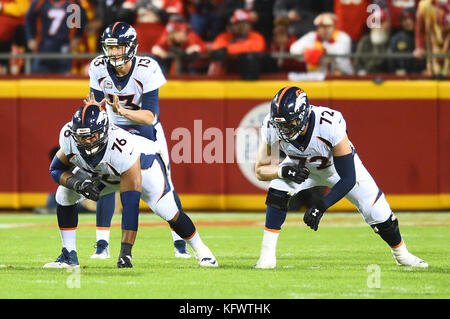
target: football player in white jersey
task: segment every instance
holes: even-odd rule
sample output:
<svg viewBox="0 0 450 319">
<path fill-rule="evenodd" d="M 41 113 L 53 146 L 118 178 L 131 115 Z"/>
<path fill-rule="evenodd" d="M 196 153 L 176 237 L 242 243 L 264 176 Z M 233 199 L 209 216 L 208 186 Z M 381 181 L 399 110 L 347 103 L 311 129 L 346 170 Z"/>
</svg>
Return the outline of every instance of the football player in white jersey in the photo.
<svg viewBox="0 0 450 319">
<path fill-rule="evenodd" d="M 258 154 L 255 172 L 258 179 L 270 182 L 266 200 L 267 210 L 260 257 L 254 268 L 276 268 L 276 247 L 281 227 L 285 220 L 289 205 L 290 198 L 299 192 L 317 186 L 326 186 L 331 188 L 327 194 L 306 210 L 303 220 L 315 232 L 325 211 L 345 196 L 358 210 L 367 224 L 389 245 L 397 264 L 416 267 L 427 267 L 428 264 L 408 251 L 399 231 L 398 221 L 386 200 L 384 195 L 362 163 L 353 145 L 348 139 L 345 120 L 339 111 L 325 107 L 309 105 L 307 94 L 300 88 L 291 86 L 280 89 L 272 100 L 270 113 L 265 117 L 261 129 L 262 142 Z M 272 155 L 279 153 L 280 148 L 287 156 L 280 164 Z"/>
<path fill-rule="evenodd" d="M 183 211 L 172 184 L 168 182 L 168 177 L 166 167 L 159 153 L 159 144 L 140 136 L 131 134 L 113 124 L 109 124 L 108 116 L 99 103 L 93 101 L 86 104 L 75 112 L 71 122 L 64 125 L 59 136 L 60 149 L 55 156 L 50 167 L 51 176 L 59 185 L 56 195 L 58 223 L 62 240 L 62 252 L 56 261 L 45 264 L 43 268 L 56 268 L 79 267 L 76 246 L 76 230 L 79 222 L 75 204 L 81 199 L 86 198 L 96 201 L 100 196 L 119 191 L 122 205 L 122 228 L 121 249 L 117 264 L 117 268 L 131 268 L 131 250 L 137 236 L 140 198 L 142 198 L 157 215 L 166 220 L 172 229 L 192 247 L 200 266 L 207 267 L 217 267 L 218 263 L 209 249 L 202 241 L 192 221 Z M 75 166 L 88 175 L 88 179 L 72 173 Z"/>
<path fill-rule="evenodd" d="M 123 22 L 117 22 L 105 28 L 101 41 L 104 54 L 95 58 L 91 63 L 89 71 L 90 81 L 90 89 L 97 101 L 107 98 L 106 110 L 111 121 L 119 127 L 159 143 L 161 147 L 161 154 L 167 170 L 170 184 L 172 183 L 170 174 L 169 155 L 168 148 L 159 116 L 159 88 L 166 83 L 166 79 L 158 63 L 150 57 L 144 56 L 136 56 L 138 46 L 136 30 L 128 24 Z M 114 194 L 101 197 L 97 204 L 97 228 L 96 232 L 97 250 L 90 258 L 109 258 L 109 237 L 111 220 L 114 212 L 115 198 Z M 174 243 L 175 257 L 191 258 L 185 243 L 172 228 L 172 236 Z M 118 98 L 119 103 L 114 104 L 114 98 Z"/>
</svg>

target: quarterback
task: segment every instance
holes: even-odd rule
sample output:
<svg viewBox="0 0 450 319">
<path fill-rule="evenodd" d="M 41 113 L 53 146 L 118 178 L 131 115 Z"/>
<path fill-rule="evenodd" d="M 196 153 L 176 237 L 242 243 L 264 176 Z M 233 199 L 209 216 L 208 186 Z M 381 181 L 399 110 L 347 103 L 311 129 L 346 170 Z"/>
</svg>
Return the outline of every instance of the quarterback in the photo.
<svg viewBox="0 0 450 319">
<path fill-rule="evenodd" d="M 137 135 L 132 134 L 109 122 L 108 117 L 101 104 L 90 101 L 76 111 L 71 121 L 62 127 L 59 138 L 60 149 L 55 156 L 50 166 L 50 172 L 53 180 L 59 184 L 56 194 L 58 224 L 62 241 L 62 252 L 56 261 L 45 264 L 43 268 L 56 268 L 79 267 L 76 246 L 76 233 L 78 220 L 75 203 L 84 197 L 96 201 L 101 196 L 119 191 L 122 205 L 122 233 L 120 254 L 117 263 L 117 268 L 131 268 L 131 250 L 137 236 L 140 198 L 142 198 L 157 215 L 166 220 L 172 229 L 191 246 L 201 267 L 217 267 L 218 263 L 209 249 L 202 241 L 192 221 L 183 211 L 172 184 L 168 182 L 168 177 L 166 167 L 159 153 L 159 144 Z M 79 168 L 89 177 L 73 174 L 74 167 Z"/>
<path fill-rule="evenodd" d="M 102 34 L 101 43 L 104 55 L 97 56 L 91 63 L 89 68 L 90 90 L 98 102 L 106 98 L 106 110 L 111 121 L 118 126 L 130 132 L 144 137 L 160 144 L 161 155 L 166 166 L 168 181 L 172 185 L 170 170 L 168 148 L 159 116 L 159 88 L 166 83 L 166 79 L 158 63 L 149 56 L 136 56 L 138 45 L 136 30 L 125 22 L 115 22 L 106 28 Z M 115 200 L 114 193 L 101 197 L 97 204 L 97 228 L 96 232 L 97 250 L 90 258 L 109 258 L 109 237 L 111 220 L 114 212 Z M 172 229 L 172 235 L 174 242 L 175 256 L 185 258 L 191 257 L 186 247 L 186 243 Z"/>
<path fill-rule="evenodd" d="M 348 138 L 345 119 L 339 111 L 327 107 L 310 105 L 306 93 L 300 88 L 291 86 L 280 89 L 272 100 L 270 113 L 265 117 L 261 129 L 262 142 L 258 154 L 255 172 L 258 179 L 270 181 L 266 202 L 267 207 L 265 225 L 260 256 L 254 268 L 276 268 L 276 246 L 281 227 L 285 220 L 291 197 L 303 190 L 318 186 L 326 186 L 331 188 L 327 194 L 306 209 L 303 220 L 315 232 L 325 211 L 345 196 L 358 209 L 365 221 L 389 246 L 397 264 L 416 267 L 427 267 L 428 264 L 408 251 L 400 233 L 398 220 L 392 211 L 384 195 L 362 163 L 353 145 Z M 272 154 L 277 146 L 286 154 L 286 158 L 279 164 L 272 159 Z"/>
</svg>

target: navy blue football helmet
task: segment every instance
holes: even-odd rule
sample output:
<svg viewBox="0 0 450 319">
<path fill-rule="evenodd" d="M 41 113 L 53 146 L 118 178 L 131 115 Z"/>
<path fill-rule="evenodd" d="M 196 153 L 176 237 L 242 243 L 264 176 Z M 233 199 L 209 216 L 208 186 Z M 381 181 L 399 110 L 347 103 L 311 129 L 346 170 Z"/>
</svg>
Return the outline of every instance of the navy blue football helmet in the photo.
<svg viewBox="0 0 450 319">
<path fill-rule="evenodd" d="M 279 138 L 286 142 L 290 142 L 298 138 L 301 133 L 303 133 L 309 120 L 311 109 L 306 93 L 300 87 L 289 86 L 291 87 L 285 87 L 278 91 L 271 103 L 271 124 L 275 127 Z"/>
<path fill-rule="evenodd" d="M 84 154 L 90 156 L 97 154 L 106 147 L 108 140 L 109 121 L 106 112 L 99 105 L 93 104 L 86 105 L 78 109 L 73 116 L 72 121 L 71 135 L 75 141 L 76 144 L 79 151 Z"/>
<path fill-rule="evenodd" d="M 105 55 L 111 65 L 115 67 L 121 66 L 131 60 L 135 55 L 137 51 L 138 43 L 137 38 L 137 34 L 134 28 L 130 25 L 124 22 L 115 22 L 107 27 L 104 31 L 102 35 L 101 42 L 102 48 Z M 113 47 L 117 47 L 121 49 L 121 53 L 119 54 L 111 52 Z"/>
</svg>

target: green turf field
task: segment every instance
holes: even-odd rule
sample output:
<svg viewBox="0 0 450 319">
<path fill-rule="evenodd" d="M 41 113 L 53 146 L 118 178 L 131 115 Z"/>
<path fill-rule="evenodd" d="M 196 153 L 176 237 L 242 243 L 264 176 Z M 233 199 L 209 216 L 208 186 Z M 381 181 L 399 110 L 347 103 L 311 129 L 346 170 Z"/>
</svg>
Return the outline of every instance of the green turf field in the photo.
<svg viewBox="0 0 450 319">
<path fill-rule="evenodd" d="M 158 217 L 149 213 L 141 214 L 138 236 L 133 251 L 133 269 L 116 269 L 116 261 L 120 246 L 120 215 L 114 216 L 111 234 L 111 260 L 90 260 L 90 255 L 94 252 L 95 236 L 95 214 L 80 214 L 77 240 L 78 256 L 81 267 L 79 271 L 62 269 L 42 269 L 45 263 L 55 260 L 62 249 L 55 215 L 11 214 L 2 213 L 0 220 L 0 299 L 90 298 L 211 299 L 350 299 L 382 299 L 389 298 L 446 299 L 450 297 L 450 213 L 397 213 L 400 223 L 400 229 L 409 250 L 429 263 L 429 269 L 420 269 L 397 266 L 387 246 L 363 221 L 358 213 L 327 213 L 322 220 L 318 231 L 314 232 L 301 223 L 302 214 L 289 214 L 280 236 L 277 257 L 277 270 L 251 269 L 259 256 L 265 216 L 261 213 L 190 213 L 203 240 L 211 248 L 221 267 L 212 269 L 200 268 L 195 259 L 176 259 L 173 254 L 173 247 L 169 227 Z"/>
</svg>

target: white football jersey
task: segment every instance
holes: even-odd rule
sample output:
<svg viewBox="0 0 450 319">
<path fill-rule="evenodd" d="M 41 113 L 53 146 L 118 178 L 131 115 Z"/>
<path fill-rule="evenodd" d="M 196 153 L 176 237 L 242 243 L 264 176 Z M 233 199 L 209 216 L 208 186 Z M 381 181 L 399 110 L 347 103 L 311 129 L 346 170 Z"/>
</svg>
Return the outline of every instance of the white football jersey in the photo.
<svg viewBox="0 0 450 319">
<path fill-rule="evenodd" d="M 335 173 L 333 162 L 332 148 L 338 144 L 344 137 L 346 133 L 346 123 L 341 112 L 325 107 L 311 105 L 311 113 L 312 121 L 310 122 L 308 132 L 302 144 L 288 143 L 280 139 L 275 129 L 270 122 L 270 114 L 266 115 L 261 130 L 262 141 L 269 145 L 273 145 L 279 143 L 280 148 L 291 160 L 298 161 L 299 165 L 307 167 L 313 175 L 319 175 L 328 176 Z"/>
<path fill-rule="evenodd" d="M 120 83 L 112 70 L 107 67 L 108 63 L 106 57 L 102 55 L 92 60 L 89 70 L 90 84 L 90 88 L 103 92 L 107 101 L 112 103 L 113 95 L 118 95 L 121 105 L 125 108 L 136 110 L 141 109 L 142 105 L 142 94 L 159 89 L 167 81 L 158 63 L 153 58 L 146 56 L 135 56 L 133 59 L 133 65 L 132 69 L 124 82 Z M 120 115 L 113 112 L 111 105 L 106 103 L 107 112 L 110 119 L 113 123 L 121 125 L 132 125 L 136 123 Z M 159 117 L 156 113 L 153 124 L 157 123 Z"/>
<path fill-rule="evenodd" d="M 347 132 L 346 123 L 341 113 L 328 107 L 316 106 L 311 106 L 311 119 L 309 128 L 302 144 L 293 142 L 287 144 L 278 137 L 276 130 L 270 123 L 270 114 L 265 117 L 261 131 L 262 141 L 272 146 L 272 153 L 277 145 L 287 156 L 280 165 L 295 165 L 306 166 L 310 171 L 309 178 L 302 183 L 298 184 L 288 179 L 278 178 L 271 180 L 269 187 L 288 192 L 291 196 L 302 190 L 317 186 L 324 186 L 333 187 L 341 178 L 336 171 L 333 160 L 332 149 L 343 139 Z M 392 212 L 383 192 L 379 188 L 374 180 L 361 161 L 352 143 L 349 142 L 353 150 L 356 176 L 356 184 L 345 196 L 358 210 L 370 226 L 387 220 Z"/>
<path fill-rule="evenodd" d="M 120 183 L 120 176 L 132 166 L 142 154 L 147 155 L 153 158 L 158 151 L 158 147 L 156 143 L 143 137 L 132 134 L 120 128 L 113 124 L 110 125 L 108 132 L 108 140 L 104 156 L 96 167 L 92 167 L 81 155 L 71 134 L 71 122 L 68 122 L 61 130 L 59 138 L 60 147 L 71 163 L 93 176 L 100 176 L 105 184 L 116 185 Z M 143 164 L 141 161 L 141 168 Z"/>
</svg>

